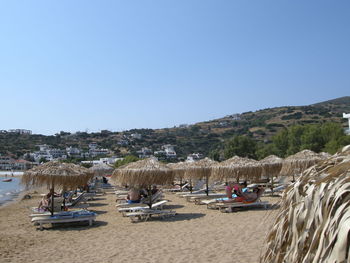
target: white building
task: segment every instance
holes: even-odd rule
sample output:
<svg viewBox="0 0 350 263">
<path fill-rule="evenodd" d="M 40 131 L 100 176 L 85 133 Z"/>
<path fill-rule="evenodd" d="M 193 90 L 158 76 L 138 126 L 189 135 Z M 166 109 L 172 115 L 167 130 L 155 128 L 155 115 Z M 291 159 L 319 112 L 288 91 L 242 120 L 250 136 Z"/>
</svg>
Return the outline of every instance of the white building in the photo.
<svg viewBox="0 0 350 263">
<path fill-rule="evenodd" d="M 28 135 L 32 134 L 32 131 L 31 130 L 21 129 L 11 129 L 7 131 L 10 133 L 25 134 L 30 134 Z"/>
<path fill-rule="evenodd" d="M 44 159 L 48 161 L 50 161 L 58 159 L 66 159 L 67 157 L 66 151 L 64 150 L 52 148 L 50 146 L 46 145 L 38 145 L 39 149 L 40 150 L 29 155 L 32 157 L 33 157 L 36 162 L 38 162 L 42 159 Z"/>
<path fill-rule="evenodd" d="M 77 148 L 70 146 L 71 147 L 67 147 L 66 150 L 68 156 L 71 157 L 80 157 L 81 155 L 81 150 L 78 148 Z"/>
<path fill-rule="evenodd" d="M 191 153 L 193 154 L 189 154 L 187 157 L 186 161 L 196 161 L 204 158 L 204 155 L 200 153 Z"/>
<path fill-rule="evenodd" d="M 132 136 L 131 137 L 134 139 L 140 139 L 138 140 L 142 139 L 142 135 L 138 133 L 134 133 L 130 135 Z"/>
<path fill-rule="evenodd" d="M 177 155 L 174 148 L 175 146 L 169 144 L 167 145 L 163 145 L 162 148 L 164 150 L 166 157 L 166 158 L 171 159 L 173 159 L 177 157 Z"/>
<path fill-rule="evenodd" d="M 137 153 L 140 159 L 141 158 L 146 158 L 151 157 L 153 153 L 152 154 L 152 150 L 146 147 L 144 147 L 139 151 L 137 151 Z"/>
</svg>

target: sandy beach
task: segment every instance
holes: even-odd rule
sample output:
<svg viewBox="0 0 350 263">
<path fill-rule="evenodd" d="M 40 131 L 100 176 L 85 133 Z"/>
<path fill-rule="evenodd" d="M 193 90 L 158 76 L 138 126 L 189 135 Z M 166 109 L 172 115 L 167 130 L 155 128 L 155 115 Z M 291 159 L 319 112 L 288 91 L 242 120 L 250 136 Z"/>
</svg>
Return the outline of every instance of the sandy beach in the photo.
<svg viewBox="0 0 350 263">
<path fill-rule="evenodd" d="M 254 209 L 232 213 L 221 213 L 216 210 L 210 210 L 203 206 L 196 205 L 172 194 L 166 194 L 166 198 L 171 201 L 165 208 L 176 210 L 177 214 L 174 218 L 160 219 L 155 219 L 145 222 L 133 223 L 116 211 L 115 194 L 107 194 L 89 202 L 91 211 L 95 211 L 98 215 L 97 220 L 92 227 L 78 225 L 70 227 L 53 227 L 47 224 L 45 230 L 41 231 L 29 221 L 29 208 L 38 204 L 39 196 L 9 204 L 0 208 L 0 262 L 72 262 L 101 262 L 106 263 L 115 262 L 230 262 L 251 263 L 258 262 L 266 233 L 271 226 L 276 209 Z M 262 201 L 269 201 L 272 205 L 279 201 L 278 197 L 263 197 Z"/>
</svg>

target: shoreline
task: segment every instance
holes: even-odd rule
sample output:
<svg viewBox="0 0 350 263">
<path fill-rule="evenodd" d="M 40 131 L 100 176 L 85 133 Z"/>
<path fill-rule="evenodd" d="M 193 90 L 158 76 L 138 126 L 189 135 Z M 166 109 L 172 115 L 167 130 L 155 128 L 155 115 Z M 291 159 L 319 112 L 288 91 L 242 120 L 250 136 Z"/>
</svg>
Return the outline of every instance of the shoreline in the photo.
<svg viewBox="0 0 350 263">
<path fill-rule="evenodd" d="M 0 177 L 21 177 L 24 173 L 26 171 L 14 171 L 0 170 Z"/>
</svg>

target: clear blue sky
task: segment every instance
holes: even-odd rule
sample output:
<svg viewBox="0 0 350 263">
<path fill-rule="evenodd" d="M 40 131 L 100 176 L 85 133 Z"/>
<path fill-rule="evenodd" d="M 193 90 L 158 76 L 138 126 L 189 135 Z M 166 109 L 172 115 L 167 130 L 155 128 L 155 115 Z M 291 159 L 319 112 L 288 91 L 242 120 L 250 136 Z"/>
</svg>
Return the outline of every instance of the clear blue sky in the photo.
<svg viewBox="0 0 350 263">
<path fill-rule="evenodd" d="M 285 105 L 305 105 L 348 95 L 350 90 L 350 0 L 315 1 L 293 0 L 165 0 L 153 1 L 149 0 L 53 1 L 4 1 L 0 5 L 0 129 L 22 128 L 31 129 L 35 133 L 54 134 L 60 131 L 83 131 L 94 132 L 103 129 L 118 131 L 134 128 L 160 128 L 218 118 L 229 114 Z"/>
</svg>

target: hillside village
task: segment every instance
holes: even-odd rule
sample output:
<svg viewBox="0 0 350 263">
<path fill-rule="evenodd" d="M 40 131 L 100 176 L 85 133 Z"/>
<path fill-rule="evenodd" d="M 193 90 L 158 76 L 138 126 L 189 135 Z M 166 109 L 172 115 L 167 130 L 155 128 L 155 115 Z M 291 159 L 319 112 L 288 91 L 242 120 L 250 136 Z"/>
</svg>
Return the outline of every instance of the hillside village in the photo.
<svg viewBox="0 0 350 263">
<path fill-rule="evenodd" d="M 144 158 L 154 156 L 163 161 L 172 162 L 183 161 L 189 159 L 196 160 L 208 156 L 214 151 L 222 151 L 224 144 L 235 136 L 243 135 L 251 138 L 262 144 L 268 144 L 276 133 L 281 130 L 294 125 L 321 124 L 327 122 L 338 123 L 342 125 L 345 132 L 349 132 L 347 127 L 349 119 L 343 118 L 343 113 L 350 113 L 350 97 L 340 98 L 307 106 L 293 106 L 270 108 L 257 111 L 229 115 L 222 118 L 190 125 L 182 124 L 177 127 L 161 129 L 137 129 L 121 132 L 104 131 L 93 133 L 82 132 L 70 133 L 62 131 L 52 136 L 34 134 L 29 130 L 22 129 L 0 130 L 0 170 L 22 170 L 27 169 L 39 163 L 54 160 L 63 160 L 82 163 L 88 165 L 94 162 L 102 162 L 112 164 L 117 160 L 129 155 Z"/>
</svg>

